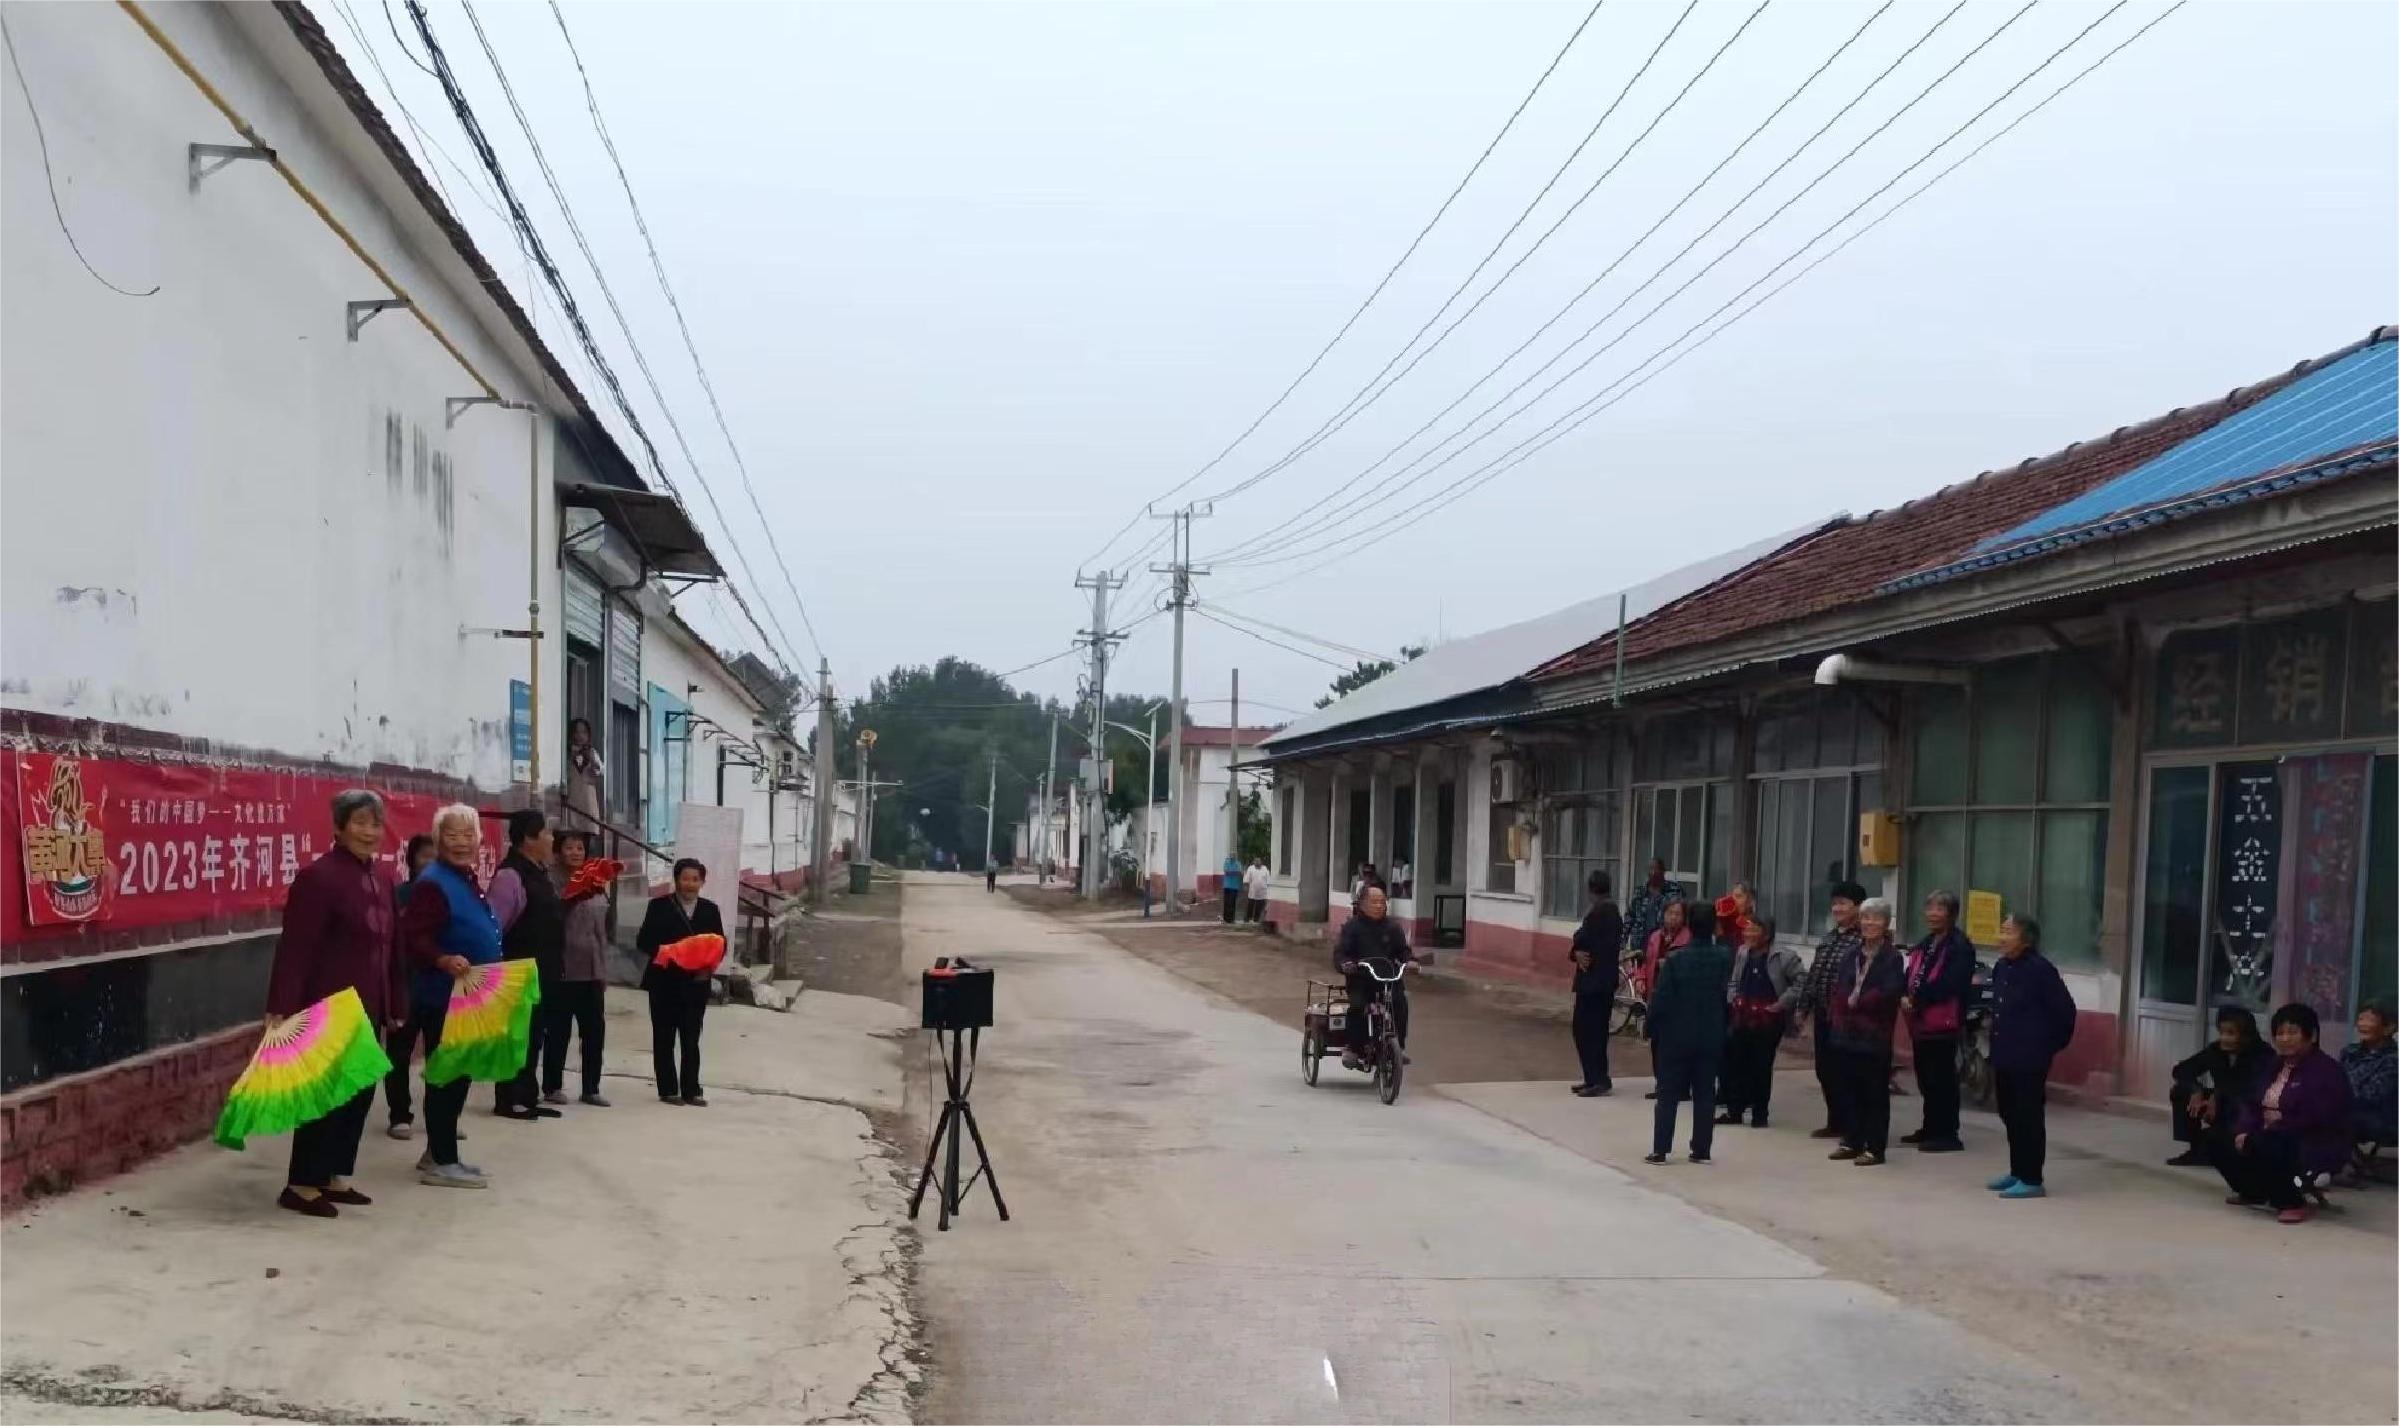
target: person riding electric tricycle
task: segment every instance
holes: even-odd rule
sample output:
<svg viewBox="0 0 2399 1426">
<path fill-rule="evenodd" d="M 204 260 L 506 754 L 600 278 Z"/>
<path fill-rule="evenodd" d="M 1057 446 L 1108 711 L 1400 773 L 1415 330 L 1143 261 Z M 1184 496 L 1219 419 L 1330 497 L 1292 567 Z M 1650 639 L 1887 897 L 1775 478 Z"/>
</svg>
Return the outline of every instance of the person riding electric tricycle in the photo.
<svg viewBox="0 0 2399 1426">
<path fill-rule="evenodd" d="M 1403 967 L 1416 960 L 1403 931 L 1389 918 L 1387 893 L 1378 885 L 1364 888 L 1354 914 L 1344 925 L 1334 950 L 1335 967 L 1344 975 L 1351 1009 L 1345 1028 L 1347 1039 L 1342 1063 L 1355 1070 L 1364 1067 L 1358 1053 L 1366 1047 L 1368 1001 L 1386 993 L 1385 984 L 1367 972 L 1361 963 L 1378 957 Z M 1409 1005 L 1402 980 L 1388 984 L 1389 1007 L 1403 1050 L 1408 1037 Z"/>
</svg>

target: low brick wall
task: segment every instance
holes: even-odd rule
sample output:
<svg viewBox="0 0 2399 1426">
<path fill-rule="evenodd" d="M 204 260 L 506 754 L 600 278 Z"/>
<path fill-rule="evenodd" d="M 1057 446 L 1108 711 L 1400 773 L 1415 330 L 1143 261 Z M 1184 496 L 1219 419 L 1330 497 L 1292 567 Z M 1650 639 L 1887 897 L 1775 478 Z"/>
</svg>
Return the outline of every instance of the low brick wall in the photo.
<svg viewBox="0 0 2399 1426">
<path fill-rule="evenodd" d="M 0 1099 L 0 1210 L 14 1211 L 36 1196 L 57 1193 L 125 1171 L 158 1154 L 208 1134 L 221 1111 L 227 1090 L 244 1068 L 257 1044 L 257 1026 L 243 1025 L 198 1040 L 153 1051 L 88 1073 L 46 1081 Z"/>
</svg>

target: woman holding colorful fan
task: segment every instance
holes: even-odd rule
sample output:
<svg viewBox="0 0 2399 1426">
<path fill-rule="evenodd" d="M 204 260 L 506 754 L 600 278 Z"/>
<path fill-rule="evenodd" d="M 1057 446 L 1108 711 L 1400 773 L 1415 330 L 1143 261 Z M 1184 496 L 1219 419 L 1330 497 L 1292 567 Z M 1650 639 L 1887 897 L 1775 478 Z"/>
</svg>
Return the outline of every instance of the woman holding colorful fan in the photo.
<svg viewBox="0 0 2399 1426">
<path fill-rule="evenodd" d="M 642 986 L 649 998 L 657 1092 L 662 1101 L 700 1108 L 706 1104 L 700 1080 L 699 1037 L 711 993 L 713 968 L 724 950 L 724 927 L 718 905 L 700 895 L 707 868 L 694 858 L 682 858 L 673 865 L 673 892 L 650 901 L 636 944 L 645 959 Z"/>
<path fill-rule="evenodd" d="M 351 991 L 337 1015 L 363 1023 L 348 1028 L 377 1043 L 383 1028 L 403 1016 L 398 967 L 392 952 L 393 899 L 387 872 L 374 861 L 385 831 L 385 804 L 372 791 L 346 790 L 332 800 L 335 846 L 296 876 L 287 897 L 281 934 L 272 965 L 267 995 L 268 1041 L 277 1039 L 303 1013 L 319 1014 L 319 1004 Z M 337 1205 L 363 1206 L 372 1201 L 350 1185 L 361 1134 L 373 1102 L 372 1077 L 328 1110 L 293 1131 L 289 1172 L 277 1206 L 310 1216 L 338 1217 Z"/>
<path fill-rule="evenodd" d="M 481 1170 L 458 1160 L 458 1122 L 472 1080 L 466 1070 L 438 1058 L 454 992 L 473 967 L 496 964 L 502 960 L 501 933 L 474 868 L 481 841 L 481 815 L 466 803 L 444 807 L 435 817 L 436 860 L 428 867 L 402 912 L 401 943 L 404 958 L 413 969 L 411 997 L 414 1008 L 427 1018 L 425 1115 L 429 1146 L 418 1164 L 420 1182 L 437 1187 L 482 1188 L 488 1184 Z M 520 1040 L 514 1052 L 520 1060 L 524 1050 Z"/>
</svg>

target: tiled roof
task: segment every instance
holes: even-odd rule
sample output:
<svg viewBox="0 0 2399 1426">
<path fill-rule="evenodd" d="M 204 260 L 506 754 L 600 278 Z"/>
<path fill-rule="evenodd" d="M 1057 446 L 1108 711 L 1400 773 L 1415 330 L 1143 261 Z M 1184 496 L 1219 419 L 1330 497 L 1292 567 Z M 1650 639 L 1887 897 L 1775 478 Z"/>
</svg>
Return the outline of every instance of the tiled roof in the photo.
<svg viewBox="0 0 2399 1426">
<path fill-rule="evenodd" d="M 2205 404 L 2178 410 L 2006 470 L 1986 472 L 1890 510 L 1839 523 L 1657 612 L 1626 631 L 1627 662 L 1709 643 L 1871 600 L 1904 576 L 1959 561 L 1985 542 L 2146 463 L 2294 382 L 2387 336 L 2387 328 L 2343 349 Z M 1613 632 L 1548 662 L 1531 675 L 1535 680 L 1552 680 L 1605 669 L 1616 660 Z"/>
<path fill-rule="evenodd" d="M 2380 339 L 2326 364 L 2152 460 L 1989 539 L 1965 558 L 1906 575 L 1890 584 L 1893 591 L 1927 586 L 2232 504 L 2269 497 L 2392 462 L 2399 449 L 2399 331 L 2386 330 Z"/>
</svg>

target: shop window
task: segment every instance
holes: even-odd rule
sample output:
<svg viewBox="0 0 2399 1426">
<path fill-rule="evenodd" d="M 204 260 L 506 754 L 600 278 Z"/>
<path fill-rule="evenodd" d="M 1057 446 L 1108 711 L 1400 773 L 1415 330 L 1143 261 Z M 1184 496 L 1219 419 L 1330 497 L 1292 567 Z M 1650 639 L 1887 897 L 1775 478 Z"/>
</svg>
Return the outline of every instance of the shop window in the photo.
<svg viewBox="0 0 2399 1426">
<path fill-rule="evenodd" d="M 1494 802 L 1489 805 L 1488 832 L 1489 841 L 1483 890 L 1494 892 L 1514 892 L 1516 879 L 1516 864 L 1511 855 L 1510 834 L 1515 822 L 1515 808 L 1509 804 Z"/>
<path fill-rule="evenodd" d="M 2204 765 L 2158 768 L 2152 776 L 2144 879 L 2141 997 L 2146 1000 L 2184 1005 L 2197 1005 L 2204 923 L 2202 906 L 2207 880 L 2208 821 L 2212 770 Z"/>
<path fill-rule="evenodd" d="M 1448 780 L 1437 784 L 1435 803 L 1434 882 L 1440 886 L 1455 885 L 1456 804 L 1456 785 Z"/>
<path fill-rule="evenodd" d="M 1350 788 L 1347 805 L 1347 835 L 1343 845 L 1344 860 L 1341 870 L 1345 886 L 1354 878 L 1361 863 L 1371 860 L 1371 792 L 1367 787 Z"/>
<path fill-rule="evenodd" d="M 1970 770 L 1967 758 L 1969 717 L 1965 693 L 1961 689 L 1938 687 L 1921 692 L 1914 701 L 1912 761 L 1913 800 L 1919 806 L 1952 806 L 1967 802 Z"/>
<path fill-rule="evenodd" d="M 1293 874 L 1293 848 L 1298 815 L 1296 786 L 1286 785 L 1279 790 L 1279 813 L 1277 868 L 1278 874 L 1287 877 Z"/>
<path fill-rule="evenodd" d="M 2365 886 L 2357 984 L 2352 1007 L 2378 1000 L 2389 1006 L 2399 994 L 2399 758 L 2384 754 L 2374 759 L 2368 801 L 2368 849 L 2365 865 Z"/>
<path fill-rule="evenodd" d="M 1394 894 L 1407 894 L 1397 883 L 1402 868 L 1409 868 L 1412 877 L 1416 809 L 1414 784 L 1398 784 L 1393 788 L 1390 832 L 1386 871 L 1395 881 Z"/>
</svg>

